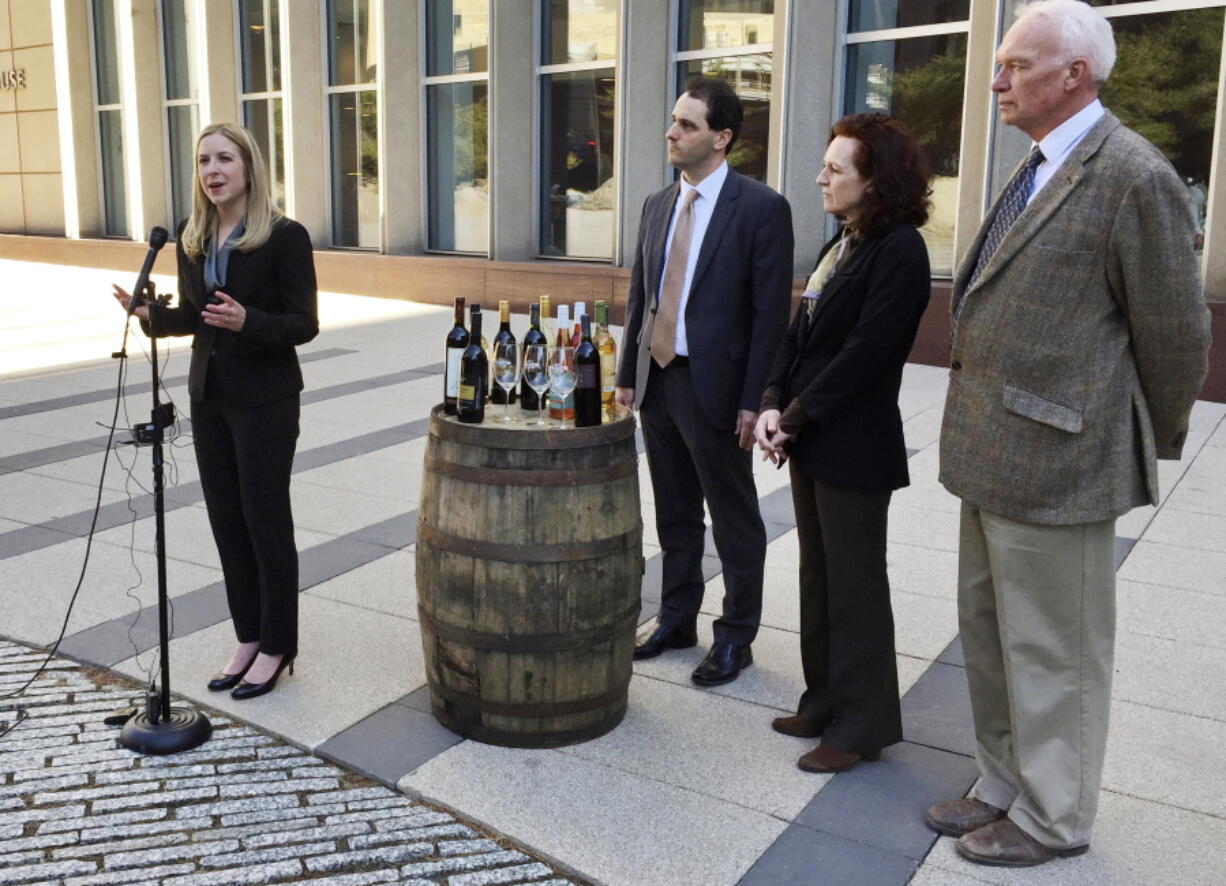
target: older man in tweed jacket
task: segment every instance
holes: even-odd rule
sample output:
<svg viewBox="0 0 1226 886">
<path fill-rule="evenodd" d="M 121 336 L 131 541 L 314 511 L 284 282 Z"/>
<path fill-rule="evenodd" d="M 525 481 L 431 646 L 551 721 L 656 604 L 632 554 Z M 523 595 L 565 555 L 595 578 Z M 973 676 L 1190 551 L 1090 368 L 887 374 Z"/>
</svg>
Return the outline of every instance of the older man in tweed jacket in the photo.
<svg viewBox="0 0 1226 886">
<path fill-rule="evenodd" d="M 1160 152 L 1102 108 L 1096 96 L 1115 59 L 1114 39 L 1107 20 L 1077 0 L 1048 0 L 1023 7 L 997 52 L 999 70 L 993 82 L 1003 122 L 1018 127 L 1037 143 L 990 212 L 954 283 L 951 375 L 941 439 L 941 482 L 962 500 L 959 581 L 960 626 L 975 724 L 980 779 L 970 797 L 931 807 L 926 820 L 942 833 L 959 836 L 959 853 L 979 863 L 1023 866 L 1086 851 L 1095 815 L 1107 735 L 1115 624 L 1114 527 L 1118 515 L 1158 500 L 1157 458 L 1179 458 L 1189 414 L 1206 372 L 1209 328 L 1182 184 Z"/>
</svg>

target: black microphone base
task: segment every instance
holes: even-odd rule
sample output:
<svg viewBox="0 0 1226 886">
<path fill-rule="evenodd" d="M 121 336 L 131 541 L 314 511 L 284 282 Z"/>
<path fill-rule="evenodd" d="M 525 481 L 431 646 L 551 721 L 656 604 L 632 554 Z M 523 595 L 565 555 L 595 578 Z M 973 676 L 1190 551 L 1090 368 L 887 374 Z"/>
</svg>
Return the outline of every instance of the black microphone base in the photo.
<svg viewBox="0 0 1226 886">
<path fill-rule="evenodd" d="M 156 755 L 165 755 L 193 749 L 208 740 L 212 731 L 211 723 L 204 714 L 189 709 L 172 707 L 170 717 L 166 722 L 151 723 L 147 712 L 138 713 L 126 722 L 118 739 L 120 745 L 138 753 Z"/>
</svg>

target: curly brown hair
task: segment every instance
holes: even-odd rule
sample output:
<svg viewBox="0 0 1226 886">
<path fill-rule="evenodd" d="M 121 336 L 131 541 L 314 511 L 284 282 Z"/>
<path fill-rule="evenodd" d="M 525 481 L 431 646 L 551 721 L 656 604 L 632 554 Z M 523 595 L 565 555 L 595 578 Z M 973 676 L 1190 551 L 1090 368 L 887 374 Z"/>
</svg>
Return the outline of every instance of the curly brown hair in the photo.
<svg viewBox="0 0 1226 886">
<path fill-rule="evenodd" d="M 860 176 L 868 182 L 854 227 L 859 235 L 866 237 L 879 236 L 902 224 L 920 227 L 928 220 L 931 194 L 927 164 L 918 144 L 903 124 L 891 116 L 879 113 L 861 113 L 845 116 L 834 124 L 829 140 L 842 136 L 857 141 L 853 161 Z"/>
</svg>

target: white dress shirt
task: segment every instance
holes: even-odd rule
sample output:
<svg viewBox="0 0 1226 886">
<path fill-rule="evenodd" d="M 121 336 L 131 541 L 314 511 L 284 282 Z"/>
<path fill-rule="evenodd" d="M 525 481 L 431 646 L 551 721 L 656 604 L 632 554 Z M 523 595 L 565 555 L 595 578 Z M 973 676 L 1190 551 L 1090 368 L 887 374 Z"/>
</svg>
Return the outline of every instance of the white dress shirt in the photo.
<svg viewBox="0 0 1226 886">
<path fill-rule="evenodd" d="M 1036 168 L 1034 182 L 1027 204 L 1031 201 L 1053 176 L 1063 162 L 1105 112 L 1100 100 L 1096 99 L 1088 105 L 1066 120 L 1053 130 L 1038 143 L 1045 160 Z"/>
<path fill-rule="evenodd" d="M 670 252 L 674 230 L 679 212 L 689 191 L 696 190 L 698 194 L 693 203 L 692 210 L 694 215 L 690 249 L 686 266 L 681 298 L 678 308 L 674 351 L 678 355 L 688 356 L 689 352 L 686 336 L 685 313 L 695 270 L 704 237 L 717 200 L 728 173 L 728 167 L 726 161 L 697 185 L 690 185 L 682 175 L 680 179 L 680 188 L 669 225 L 664 252 L 665 260 L 657 286 L 657 294 L 662 286 Z"/>
</svg>

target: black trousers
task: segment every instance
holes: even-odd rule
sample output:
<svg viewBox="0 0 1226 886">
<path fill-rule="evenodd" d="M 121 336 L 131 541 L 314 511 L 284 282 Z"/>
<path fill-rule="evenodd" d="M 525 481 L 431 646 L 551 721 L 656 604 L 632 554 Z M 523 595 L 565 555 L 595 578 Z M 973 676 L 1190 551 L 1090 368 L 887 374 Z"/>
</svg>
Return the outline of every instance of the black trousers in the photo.
<svg viewBox="0 0 1226 886">
<path fill-rule="evenodd" d="M 296 655 L 298 638 L 298 562 L 290 498 L 290 475 L 299 431 L 300 397 L 296 395 L 257 407 L 220 408 L 208 401 L 192 403 L 191 413 L 195 452 L 210 523 L 222 566 L 230 611 L 239 643 L 258 641 L 264 654 Z"/>
<path fill-rule="evenodd" d="M 797 713 L 817 725 L 825 726 L 822 742 L 842 751 L 869 753 L 902 740 L 894 630 L 886 561 L 887 518 L 891 492 L 865 492 L 834 487 L 808 477 L 793 459 L 789 464 L 800 546 L 800 612 L 802 661 L 806 686 Z"/>
<path fill-rule="evenodd" d="M 748 646 L 754 640 L 760 623 L 766 538 L 753 479 L 751 453 L 740 448 L 732 431 L 713 428 L 706 422 L 697 403 L 702 391 L 695 389 L 688 366 L 661 369 L 653 363 L 640 413 L 654 495 L 658 537 L 664 553 L 660 623 L 667 626 L 694 625 L 705 591 L 702 568 L 705 538 L 704 499 L 711 515 L 714 540 L 722 564 L 725 590 L 722 615 L 714 624 L 714 641 Z"/>
</svg>

